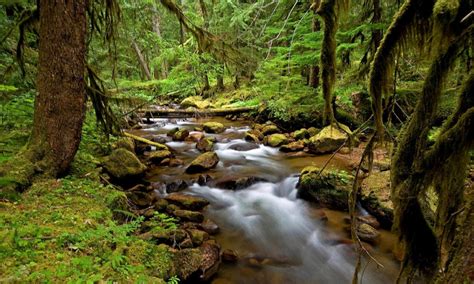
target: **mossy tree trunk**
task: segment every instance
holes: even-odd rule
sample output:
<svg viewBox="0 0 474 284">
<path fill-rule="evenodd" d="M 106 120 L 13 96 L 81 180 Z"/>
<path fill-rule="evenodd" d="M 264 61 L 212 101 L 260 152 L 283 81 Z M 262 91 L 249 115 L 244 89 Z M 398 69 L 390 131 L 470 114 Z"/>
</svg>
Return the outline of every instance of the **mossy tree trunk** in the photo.
<svg viewBox="0 0 474 284">
<path fill-rule="evenodd" d="M 52 1 L 40 0 L 40 29 L 39 62 L 37 82 L 37 95 L 35 101 L 34 124 L 32 133 L 26 153 L 30 161 L 37 164 L 48 175 L 55 176 L 65 173 L 68 169 L 77 151 L 81 138 L 81 133 L 85 112 L 86 97 L 84 76 L 85 68 L 86 42 L 86 0 L 77 0 L 73 1 L 59 0 Z"/>
<path fill-rule="evenodd" d="M 323 20 L 324 24 L 324 33 L 320 61 L 322 73 L 322 90 L 325 103 L 323 118 L 325 124 L 332 124 L 335 120 L 334 112 L 332 102 L 333 91 L 336 77 L 336 34 L 338 27 L 338 16 L 336 10 L 336 0 L 323 0 L 317 12 Z"/>
<path fill-rule="evenodd" d="M 392 160 L 392 174 L 391 178 L 392 196 L 395 208 L 395 222 L 396 228 L 405 246 L 405 256 L 401 275 L 410 280 L 416 271 L 422 271 L 427 278 L 433 278 L 439 269 L 444 267 L 443 252 L 447 252 L 451 249 L 450 244 L 454 238 L 456 228 L 454 214 L 461 208 L 468 161 L 468 154 L 474 143 L 474 105 L 471 100 L 466 100 L 474 90 L 474 81 L 473 76 L 469 79 L 459 100 L 459 106 L 457 110 L 443 127 L 440 135 L 433 146 L 429 146 L 428 136 L 440 99 L 443 82 L 459 53 L 463 39 L 460 38 L 441 53 L 432 65 L 423 86 L 421 97 L 418 102 L 413 115 L 401 135 L 397 150 Z M 432 212 L 428 208 L 425 196 L 430 188 L 434 186 L 439 199 L 436 212 Z"/>
<path fill-rule="evenodd" d="M 431 16 L 435 0 L 427 0 L 423 1 L 413 0 L 408 0 L 402 6 L 389 27 L 375 53 L 375 56 L 370 69 L 369 80 L 369 92 L 372 98 L 373 110 L 376 124 L 377 132 L 380 137 L 384 136 L 383 115 L 384 106 L 383 103 L 383 94 L 387 95 L 389 92 L 397 48 L 408 43 L 423 42 L 425 33 L 428 31 L 429 19 Z"/>
<path fill-rule="evenodd" d="M 318 88 L 320 83 L 320 69 L 319 65 L 315 62 L 315 64 L 310 66 L 309 74 L 308 85 L 313 88 Z M 318 0 L 314 0 L 312 6 L 310 7 L 314 10 L 314 14 L 312 18 L 312 32 L 317 32 L 321 30 L 321 25 L 317 17 L 316 18 L 317 9 L 319 5 Z"/>
</svg>

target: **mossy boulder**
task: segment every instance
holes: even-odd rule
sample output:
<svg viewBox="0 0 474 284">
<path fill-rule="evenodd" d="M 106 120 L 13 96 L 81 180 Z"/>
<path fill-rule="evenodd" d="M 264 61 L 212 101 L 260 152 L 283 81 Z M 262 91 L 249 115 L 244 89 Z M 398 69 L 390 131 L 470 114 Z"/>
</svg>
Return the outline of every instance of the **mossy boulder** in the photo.
<svg viewBox="0 0 474 284">
<path fill-rule="evenodd" d="M 393 208 L 393 204 L 390 198 L 390 171 L 385 171 L 381 172 L 374 172 L 362 182 L 362 186 L 360 200 L 362 206 L 372 215 L 377 218 L 383 228 L 390 229 L 392 225 L 394 215 Z"/>
<path fill-rule="evenodd" d="M 158 164 L 164 160 L 173 156 L 171 152 L 168 150 L 162 150 L 158 151 L 155 151 L 151 152 L 148 156 L 148 160 L 153 163 L 156 164 Z"/>
<path fill-rule="evenodd" d="M 310 127 L 309 129 L 308 127 L 308 132 L 310 137 L 317 135 L 321 130 L 315 127 Z"/>
<path fill-rule="evenodd" d="M 322 154 L 331 153 L 335 151 L 343 145 L 346 141 L 348 137 L 346 133 L 333 126 L 327 126 L 320 131 L 317 135 L 313 136 L 309 139 L 309 149 L 310 153 L 318 154 Z"/>
<path fill-rule="evenodd" d="M 265 136 L 277 133 L 280 133 L 280 129 L 275 125 L 273 124 L 266 124 L 268 125 L 264 125 L 261 129 L 261 133 Z"/>
<path fill-rule="evenodd" d="M 305 146 L 304 142 L 301 140 L 297 141 L 295 141 L 285 145 L 281 146 L 280 149 L 281 152 L 295 152 L 304 150 Z"/>
<path fill-rule="evenodd" d="M 337 171 L 325 170 L 320 174 L 321 168 L 310 166 L 303 169 L 300 176 L 297 188 L 297 197 L 303 199 L 315 202 L 323 206 L 333 209 L 347 211 L 348 209 L 348 203 L 353 177 L 342 171 Z"/>
<path fill-rule="evenodd" d="M 136 151 L 135 150 L 135 143 L 133 139 L 128 137 L 120 137 L 114 145 L 114 147 L 115 149 L 122 148 L 132 152 Z"/>
<path fill-rule="evenodd" d="M 357 226 L 356 232 L 358 236 L 361 240 L 372 244 L 377 243 L 380 237 L 380 233 L 374 228 L 368 224 L 364 223 L 359 223 Z"/>
<path fill-rule="evenodd" d="M 135 178 L 143 175 L 147 167 L 142 163 L 140 161 L 135 154 L 123 148 L 118 148 L 120 149 L 113 150 L 111 154 L 105 158 L 103 164 L 105 169 L 110 175 L 112 177 L 119 180 L 122 180 L 130 178 Z"/>
<path fill-rule="evenodd" d="M 302 129 L 294 131 L 291 136 L 297 140 L 300 140 L 308 138 L 310 138 L 310 134 L 308 130 L 304 128 L 302 128 Z"/>
<path fill-rule="evenodd" d="M 222 123 L 216 122 L 207 122 L 203 124 L 203 130 L 208 133 L 221 133 L 225 131 L 225 127 Z"/>
<path fill-rule="evenodd" d="M 210 102 L 206 100 L 205 100 L 200 96 L 191 96 L 182 100 L 180 104 L 181 108 L 189 108 L 189 107 L 193 108 L 204 109 L 209 107 L 210 106 Z"/>
<path fill-rule="evenodd" d="M 214 142 L 207 138 L 202 138 L 204 139 L 199 140 L 196 145 L 196 149 L 197 149 L 202 152 L 208 152 L 212 151 L 214 146 Z"/>
<path fill-rule="evenodd" d="M 218 155 L 214 152 L 207 152 L 203 154 L 202 154 L 192 161 L 190 165 L 186 168 L 186 172 L 191 174 L 196 173 L 204 172 L 213 168 L 218 164 L 219 160 Z"/>
<path fill-rule="evenodd" d="M 174 134 L 180 130 L 180 128 L 178 127 L 174 127 L 176 128 L 171 129 L 167 132 L 167 136 L 172 137 L 173 137 Z"/>
<path fill-rule="evenodd" d="M 203 198 L 184 194 L 178 193 L 172 193 L 165 197 L 165 200 L 172 204 L 176 205 L 181 208 L 187 210 L 200 210 L 202 209 L 209 204 L 209 203 L 210 202 Z"/>
<path fill-rule="evenodd" d="M 209 234 L 204 231 L 195 229 L 194 229 L 187 230 L 191 236 L 192 241 L 195 246 L 199 246 L 200 245 L 205 241 L 209 239 Z"/>
<path fill-rule="evenodd" d="M 289 142 L 289 140 L 284 134 L 280 134 L 279 133 L 275 134 L 272 134 L 266 137 L 265 138 L 264 143 L 269 146 L 274 147 L 278 147 Z"/>
<path fill-rule="evenodd" d="M 176 210 L 172 212 L 173 215 L 183 221 L 186 221 L 199 223 L 203 222 L 204 218 L 204 216 L 202 213 L 194 211 L 187 210 L 183 210 L 179 209 L 181 210 Z"/>
<path fill-rule="evenodd" d="M 216 273 L 221 262 L 220 255 L 220 247 L 215 243 L 210 241 L 206 241 L 198 248 L 190 248 L 174 251 L 172 265 L 171 274 L 176 275 L 183 281 L 186 283 L 196 283 L 209 281 Z"/>
<path fill-rule="evenodd" d="M 179 129 L 179 130 L 175 132 L 172 136 L 172 139 L 175 141 L 185 141 L 185 140 L 189 135 L 189 131 L 186 129 Z"/>
<path fill-rule="evenodd" d="M 246 141 L 255 142 L 257 143 L 264 139 L 264 135 L 258 130 L 254 129 L 253 130 L 247 131 L 244 138 Z"/>
</svg>

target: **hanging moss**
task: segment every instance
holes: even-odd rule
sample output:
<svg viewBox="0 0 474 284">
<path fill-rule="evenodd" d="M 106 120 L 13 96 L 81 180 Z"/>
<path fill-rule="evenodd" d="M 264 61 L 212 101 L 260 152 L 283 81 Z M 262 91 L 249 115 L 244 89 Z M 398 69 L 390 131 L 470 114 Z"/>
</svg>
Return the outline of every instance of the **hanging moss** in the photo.
<svg viewBox="0 0 474 284">
<path fill-rule="evenodd" d="M 449 159 L 461 158 L 465 150 L 463 146 L 466 137 L 469 137 L 469 129 L 464 128 L 467 133 L 457 132 L 460 137 L 459 143 L 451 143 L 449 148 L 438 152 L 438 156 L 445 152 L 446 158 L 436 157 L 439 161 L 447 161 L 445 166 L 433 167 L 433 164 L 425 162 L 425 153 L 428 147 L 428 133 L 439 103 L 444 81 L 460 50 L 462 38 L 461 37 L 438 56 L 432 65 L 423 86 L 421 97 L 418 102 L 413 115 L 401 137 L 398 148 L 392 160 L 392 196 L 395 208 L 395 225 L 401 238 L 405 244 L 405 257 L 401 275 L 410 279 L 410 274 L 416 271 L 421 271 L 428 277 L 432 277 L 437 270 L 440 253 L 440 248 L 438 238 L 440 234 L 426 216 L 426 212 L 421 205 L 424 201 L 422 196 L 435 181 L 439 181 L 439 176 L 443 176 L 443 181 L 439 186 L 448 188 L 438 188 L 438 192 L 448 190 L 441 195 L 444 200 L 439 203 L 438 218 L 445 219 L 446 213 L 457 209 L 460 201 L 455 195 L 460 192 L 459 183 L 460 175 L 442 175 L 453 169 L 454 164 L 450 164 Z M 458 189 L 451 191 L 450 187 L 455 185 Z"/>
<path fill-rule="evenodd" d="M 373 109 L 375 116 L 377 131 L 381 136 L 384 132 L 383 121 L 383 95 L 389 94 L 389 86 L 391 85 L 395 56 L 399 47 L 405 47 L 416 42 L 423 44 L 428 33 L 431 14 L 435 0 L 429 0 L 421 1 L 415 0 L 408 0 L 402 6 L 392 22 L 383 39 L 375 55 L 374 61 L 372 63 L 369 78 L 369 92 L 373 101 Z"/>
</svg>

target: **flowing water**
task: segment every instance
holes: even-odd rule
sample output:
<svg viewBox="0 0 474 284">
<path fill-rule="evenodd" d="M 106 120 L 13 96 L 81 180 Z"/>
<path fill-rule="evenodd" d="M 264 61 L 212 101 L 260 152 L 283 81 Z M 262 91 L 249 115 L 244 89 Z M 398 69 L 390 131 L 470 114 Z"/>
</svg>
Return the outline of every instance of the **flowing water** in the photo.
<svg viewBox="0 0 474 284">
<path fill-rule="evenodd" d="M 302 168 L 308 165 L 324 165 L 330 156 L 314 156 L 306 154 L 287 154 L 279 152 L 277 148 L 273 148 L 261 145 L 250 145 L 242 139 L 245 131 L 249 130 L 248 122 L 232 122 L 214 117 L 213 121 L 220 121 L 228 127 L 224 133 L 215 135 L 218 141 L 215 146 L 215 150 L 220 159 L 217 168 L 208 173 L 215 179 L 220 179 L 250 176 L 266 179 L 245 189 L 233 191 L 194 184 L 185 192 L 203 197 L 211 202 L 204 214 L 220 226 L 221 232 L 215 237 L 222 248 L 234 250 L 240 257 L 238 264 L 223 264 L 212 283 L 351 283 L 356 257 L 343 221 L 346 213 L 317 208 L 311 204 L 296 198 L 297 175 Z M 383 231 L 381 241 L 376 247 L 370 247 L 370 252 L 384 267 L 377 267 L 373 261 L 364 260 L 362 283 L 385 283 L 394 281 L 398 267 L 390 252 L 395 241 L 390 233 Z M 141 135 L 157 135 L 166 137 L 166 132 L 176 127 L 184 127 L 192 130 L 207 120 L 181 120 L 156 119 L 155 124 L 146 129 L 137 132 Z M 148 177 L 150 181 L 172 181 L 176 179 L 189 179 L 193 177 L 184 173 L 184 167 L 173 168 L 157 167 Z M 200 153 L 195 148 L 195 142 L 170 142 L 166 144 L 176 150 L 176 156 L 188 163 Z M 329 165 L 330 168 L 347 169 L 347 162 L 336 157 Z M 328 216 L 327 222 L 321 219 L 322 215 Z"/>
</svg>

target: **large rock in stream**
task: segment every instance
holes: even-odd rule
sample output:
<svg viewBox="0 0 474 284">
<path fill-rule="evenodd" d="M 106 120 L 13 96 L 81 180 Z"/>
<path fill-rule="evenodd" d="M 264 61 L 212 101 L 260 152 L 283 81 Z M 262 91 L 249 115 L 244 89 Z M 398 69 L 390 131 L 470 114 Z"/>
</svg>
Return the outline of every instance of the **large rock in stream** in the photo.
<svg viewBox="0 0 474 284">
<path fill-rule="evenodd" d="M 217 133 L 215 134 L 221 133 L 225 131 L 225 127 L 222 123 L 216 122 L 207 122 L 203 124 L 203 130 L 208 133 Z"/>
<path fill-rule="evenodd" d="M 198 248 L 192 248 L 179 250 L 173 252 L 172 274 L 176 275 L 186 283 L 190 283 L 205 282 L 210 280 L 212 276 L 214 276 L 218 269 L 221 262 L 220 254 L 221 250 L 219 245 L 212 241 L 206 241 Z"/>
<path fill-rule="evenodd" d="M 202 138 L 204 139 L 200 139 L 196 144 L 196 148 L 201 152 L 208 152 L 212 151 L 214 146 L 214 142 L 211 139 L 207 138 Z"/>
<path fill-rule="evenodd" d="M 209 204 L 209 203 L 210 202 L 203 198 L 184 194 L 178 193 L 172 193 L 165 197 L 165 201 L 166 199 L 170 204 L 174 204 L 185 210 L 200 210 L 202 209 Z"/>
<path fill-rule="evenodd" d="M 203 154 L 202 154 L 192 161 L 190 165 L 187 167 L 186 172 L 187 173 L 191 174 L 204 172 L 213 168 L 218 164 L 219 160 L 218 155 L 214 152 L 207 152 Z"/>
<path fill-rule="evenodd" d="M 333 209 L 347 211 L 348 207 L 349 194 L 350 194 L 353 177 L 343 171 L 333 171 L 325 169 L 321 174 L 321 168 L 310 166 L 303 169 L 299 178 L 297 195 L 298 197 L 306 200 L 315 202 L 323 206 Z"/>
<path fill-rule="evenodd" d="M 345 132 L 335 127 L 331 126 L 326 126 L 328 127 L 323 128 L 319 133 L 309 139 L 309 149 L 310 153 L 318 154 L 322 154 L 331 153 L 335 151 L 341 147 L 346 141 L 348 136 Z M 345 129 L 345 131 L 350 132 L 349 127 L 341 125 L 341 127 Z"/>
<path fill-rule="evenodd" d="M 284 134 L 280 134 L 276 133 L 278 134 L 272 134 L 266 137 L 265 136 L 264 143 L 267 145 L 273 147 L 278 147 L 282 145 L 287 144 L 289 141 L 288 136 L 287 138 Z"/>
<path fill-rule="evenodd" d="M 109 173 L 112 178 L 122 181 L 131 178 L 136 178 L 142 176 L 146 170 L 146 166 L 137 158 L 135 154 L 123 148 L 119 148 L 113 151 L 110 155 L 106 157 L 103 163 L 105 170 Z"/>
</svg>

